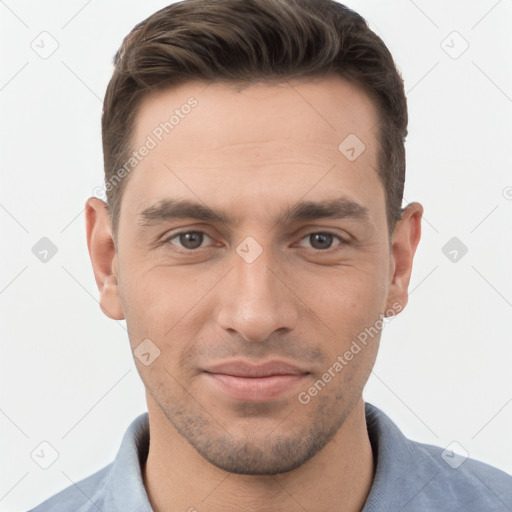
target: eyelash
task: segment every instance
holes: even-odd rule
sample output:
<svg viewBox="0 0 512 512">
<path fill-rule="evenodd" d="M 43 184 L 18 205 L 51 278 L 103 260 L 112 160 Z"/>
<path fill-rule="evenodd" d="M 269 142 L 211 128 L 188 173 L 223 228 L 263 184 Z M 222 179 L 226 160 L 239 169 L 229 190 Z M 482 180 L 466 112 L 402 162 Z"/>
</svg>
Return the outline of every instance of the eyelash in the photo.
<svg viewBox="0 0 512 512">
<path fill-rule="evenodd" d="M 331 247 L 327 249 L 321 249 L 309 248 L 319 253 L 328 254 L 332 252 L 337 250 L 340 246 L 347 245 L 349 242 L 337 234 L 329 231 L 325 231 L 314 231 L 307 234 L 303 236 L 300 240 L 301 241 L 315 234 L 330 235 L 338 239 L 340 243 Z M 171 243 L 171 240 L 175 239 L 181 235 L 193 233 L 202 234 L 211 239 L 208 234 L 202 231 L 196 230 L 187 230 L 176 233 L 165 239 L 161 243 L 165 245 Z M 182 247 L 178 246 L 181 252 L 188 253 L 196 252 L 200 249 L 206 248 L 201 246 L 194 249 L 189 249 Z"/>
</svg>

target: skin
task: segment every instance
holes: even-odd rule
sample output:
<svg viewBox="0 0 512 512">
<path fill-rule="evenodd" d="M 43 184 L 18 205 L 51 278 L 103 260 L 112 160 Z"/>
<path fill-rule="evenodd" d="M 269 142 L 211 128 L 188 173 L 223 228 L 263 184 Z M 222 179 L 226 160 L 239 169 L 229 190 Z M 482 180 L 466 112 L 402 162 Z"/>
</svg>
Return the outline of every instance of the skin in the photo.
<svg viewBox="0 0 512 512">
<path fill-rule="evenodd" d="M 192 95 L 199 103 L 131 172 L 124 191 L 116 246 L 105 202 L 91 197 L 86 204 L 88 246 L 104 313 L 114 319 L 126 319 L 132 351 L 146 338 L 157 346 L 161 354 L 148 366 L 134 358 L 146 389 L 151 443 L 142 477 L 154 511 L 238 511 L 242 510 L 317 511 L 360 511 L 372 485 L 375 466 L 366 428 L 362 393 L 378 353 L 380 331 L 305 405 L 298 400 L 350 347 L 359 334 L 394 309 L 398 312 L 405 307 L 414 254 L 420 238 L 423 208 L 417 203 L 409 204 L 389 239 L 384 188 L 377 175 L 378 113 L 371 99 L 357 86 L 338 76 L 274 84 L 254 84 L 241 89 L 227 83 L 187 83 L 144 99 L 135 122 L 133 148 L 140 147 L 155 127 Z M 278 358 L 309 372 L 276 397 L 255 400 L 233 398 L 213 383 L 203 369 L 234 358 L 257 363 Z M 140 213 L 167 198 L 188 199 L 230 215 L 232 223 L 187 218 L 142 223 Z M 321 201 L 342 197 L 366 208 L 366 215 L 278 222 L 279 215 L 301 201 Z M 349 161 L 337 147 L 351 133 L 364 142 L 366 149 L 355 161 Z M 249 264 L 236 249 L 250 235 L 263 251 Z M 175 233 L 200 231 L 195 244 Z M 317 234 L 327 232 L 335 236 L 319 239 Z"/>
</svg>

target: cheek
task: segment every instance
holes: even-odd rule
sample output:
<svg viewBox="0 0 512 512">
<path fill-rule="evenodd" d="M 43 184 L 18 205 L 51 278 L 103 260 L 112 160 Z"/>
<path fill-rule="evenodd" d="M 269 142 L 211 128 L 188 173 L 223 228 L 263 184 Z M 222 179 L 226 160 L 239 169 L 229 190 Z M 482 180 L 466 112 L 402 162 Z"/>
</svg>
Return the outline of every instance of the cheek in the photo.
<svg viewBox="0 0 512 512">
<path fill-rule="evenodd" d="M 120 289 L 121 299 L 132 344 L 136 343 L 138 339 L 149 338 L 157 341 L 161 336 L 161 331 L 165 325 L 169 324 L 172 320 L 170 316 L 180 303 L 178 295 L 171 287 L 169 282 L 163 279 L 159 279 L 157 273 L 144 271 L 135 265 L 128 272 L 123 274 Z"/>
<path fill-rule="evenodd" d="M 384 310 L 387 288 L 384 275 L 381 270 L 374 267 L 365 269 L 353 266 L 309 274 L 302 274 L 300 289 L 300 296 L 308 306 L 311 316 L 317 318 L 317 322 L 320 324 L 336 338 L 357 335 L 360 330 L 372 325 Z"/>
<path fill-rule="evenodd" d="M 173 356 L 180 348 L 180 344 L 175 341 L 182 339 L 188 344 L 196 337 L 196 328 L 201 326 L 196 315 L 204 315 L 204 299 L 212 287 L 219 279 L 216 272 L 210 272 L 199 274 L 188 269 L 163 265 L 155 265 L 148 267 L 134 263 L 131 267 L 132 271 L 124 276 L 121 289 L 121 298 L 132 345 L 145 338 L 151 339 L 163 350 Z"/>
<path fill-rule="evenodd" d="M 381 315 L 384 311 L 386 287 L 379 283 L 379 270 L 375 267 L 368 266 L 366 271 L 354 267 L 336 271 L 317 279 L 304 279 L 301 289 L 305 300 L 311 308 L 304 319 L 305 330 L 315 337 L 315 342 L 324 354 L 326 362 L 315 377 L 314 381 L 325 379 L 332 383 L 325 394 L 331 400 L 346 402 L 361 392 L 372 370 L 378 350 L 380 336 L 383 325 Z"/>
<path fill-rule="evenodd" d="M 155 267 L 148 271 L 140 266 L 137 271 L 126 277 L 122 290 L 122 299 L 127 325 L 130 344 L 139 375 L 152 396 L 162 402 L 171 394 L 174 401 L 179 401 L 186 397 L 190 379 L 192 375 L 188 367 L 180 363 L 193 347 L 198 336 L 196 328 L 201 322 L 193 321 L 201 307 L 195 306 L 208 287 L 204 283 L 200 290 L 198 284 L 193 287 L 188 286 L 186 281 L 168 269 Z"/>
</svg>

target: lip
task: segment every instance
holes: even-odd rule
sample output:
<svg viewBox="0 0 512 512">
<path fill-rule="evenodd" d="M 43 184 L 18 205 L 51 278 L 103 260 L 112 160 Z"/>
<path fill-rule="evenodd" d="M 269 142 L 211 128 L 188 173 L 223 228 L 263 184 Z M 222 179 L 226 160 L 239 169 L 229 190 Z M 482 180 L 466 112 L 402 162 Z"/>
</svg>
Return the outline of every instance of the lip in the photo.
<svg viewBox="0 0 512 512">
<path fill-rule="evenodd" d="M 309 373 L 308 371 L 299 367 L 284 361 L 276 360 L 267 361 L 263 363 L 256 364 L 241 360 L 235 360 L 222 363 L 205 368 L 205 371 L 209 373 L 229 375 L 238 377 L 255 378 L 267 377 L 277 375 L 296 375 Z"/>
<path fill-rule="evenodd" d="M 310 374 L 307 370 L 283 361 L 268 361 L 262 364 L 255 364 L 244 361 L 232 361 L 212 366 L 204 370 L 203 374 L 213 388 L 236 400 L 260 402 L 279 398 L 289 392 L 305 379 Z"/>
</svg>

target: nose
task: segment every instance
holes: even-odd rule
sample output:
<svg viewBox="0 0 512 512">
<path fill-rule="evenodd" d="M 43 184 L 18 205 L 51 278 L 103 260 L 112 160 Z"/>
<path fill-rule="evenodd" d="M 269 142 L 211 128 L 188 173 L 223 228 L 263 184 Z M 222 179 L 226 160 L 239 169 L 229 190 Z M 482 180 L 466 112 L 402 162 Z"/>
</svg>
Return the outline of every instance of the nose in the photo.
<svg viewBox="0 0 512 512">
<path fill-rule="evenodd" d="M 255 260 L 250 263 L 236 253 L 233 256 L 233 268 L 226 276 L 218 291 L 217 314 L 217 322 L 224 330 L 235 331 L 245 339 L 252 342 L 264 341 L 276 331 L 288 331 L 295 328 L 300 312 L 300 302 L 293 292 L 293 285 L 290 278 L 291 274 L 283 269 L 283 265 L 271 257 L 270 251 L 265 250 Z"/>
</svg>

